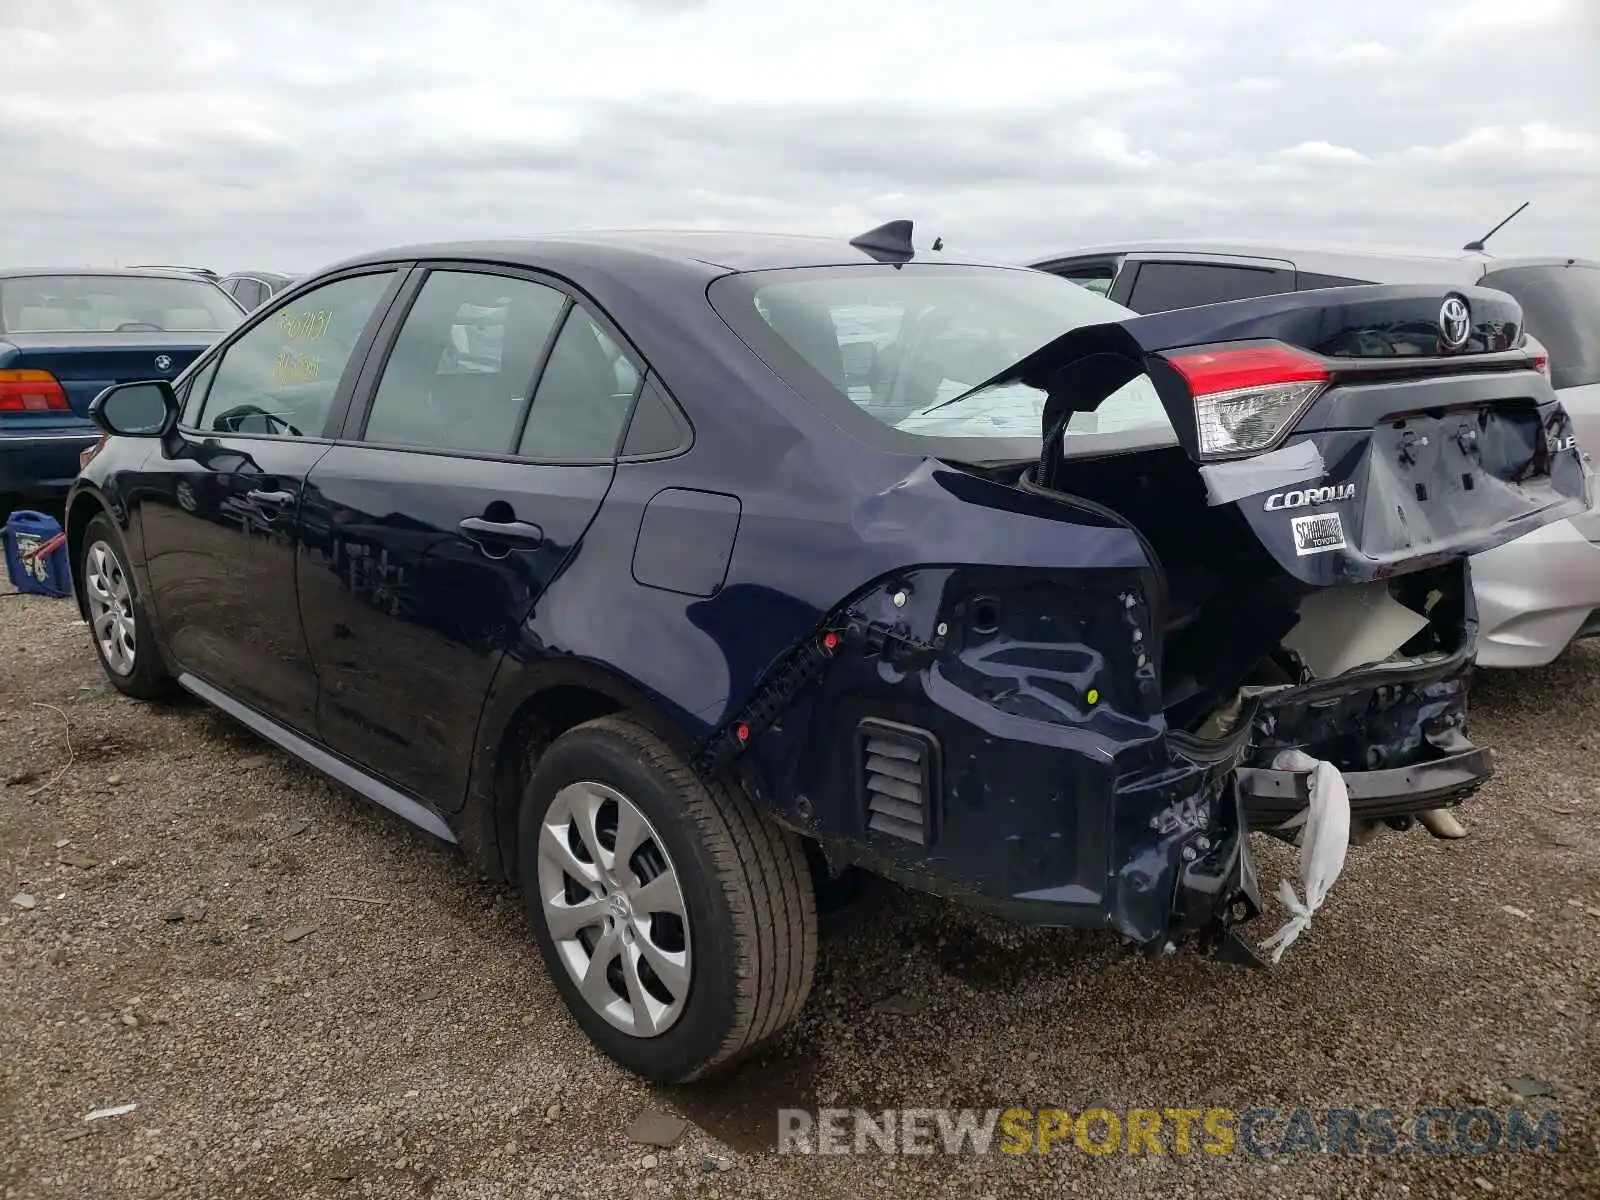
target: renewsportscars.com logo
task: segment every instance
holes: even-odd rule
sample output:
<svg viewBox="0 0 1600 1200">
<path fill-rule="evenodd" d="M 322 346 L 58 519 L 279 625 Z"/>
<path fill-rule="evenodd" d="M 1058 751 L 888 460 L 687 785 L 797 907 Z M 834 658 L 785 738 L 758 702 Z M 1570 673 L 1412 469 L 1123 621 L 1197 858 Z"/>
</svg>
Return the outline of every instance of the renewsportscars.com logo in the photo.
<svg viewBox="0 0 1600 1200">
<path fill-rule="evenodd" d="M 1002 1110 L 910 1108 L 872 1112 L 860 1109 L 778 1110 L 779 1153 L 852 1154 L 1044 1154 L 1061 1151 L 1098 1155 L 1276 1155 L 1304 1153 L 1383 1157 L 1473 1157 L 1489 1154 L 1556 1153 L 1559 1137 L 1559 1110 L 1552 1108 L 1533 1114 L 1520 1107 L 1508 1109 L 1430 1107 L 1407 1115 L 1396 1109 L 1229 1109 L 1212 1107 L 1112 1110 L 1097 1107 L 1074 1113 L 1065 1109 L 1016 1107 Z"/>
</svg>

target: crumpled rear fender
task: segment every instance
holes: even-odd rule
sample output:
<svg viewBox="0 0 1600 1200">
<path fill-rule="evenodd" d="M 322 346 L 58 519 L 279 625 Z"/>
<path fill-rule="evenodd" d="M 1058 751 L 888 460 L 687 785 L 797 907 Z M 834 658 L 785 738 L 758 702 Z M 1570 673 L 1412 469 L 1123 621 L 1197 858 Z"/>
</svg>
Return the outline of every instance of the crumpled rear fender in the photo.
<svg viewBox="0 0 1600 1200">
<path fill-rule="evenodd" d="M 1243 823 L 1232 779 L 1244 742 L 1189 755 L 1168 733 L 1162 712 L 1151 600 L 1158 582 L 1151 569 L 923 566 L 884 577 L 838 606 L 706 750 L 703 770 L 735 764 L 783 821 L 821 842 L 836 860 L 859 863 L 925 890 L 964 899 L 1028 924 L 1105 927 L 1154 949 L 1193 933 L 1218 934 L 1220 923 L 1256 912 Z M 882 725 L 915 732 L 932 750 L 936 775 L 922 792 L 915 836 L 876 818 L 867 738 Z"/>
</svg>

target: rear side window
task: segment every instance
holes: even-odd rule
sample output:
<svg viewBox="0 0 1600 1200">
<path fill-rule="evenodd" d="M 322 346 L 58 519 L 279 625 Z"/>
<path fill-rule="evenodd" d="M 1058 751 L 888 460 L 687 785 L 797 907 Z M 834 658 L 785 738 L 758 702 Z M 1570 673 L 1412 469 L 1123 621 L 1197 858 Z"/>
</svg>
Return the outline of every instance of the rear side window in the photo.
<svg viewBox="0 0 1600 1200">
<path fill-rule="evenodd" d="M 1147 314 L 1241 299 L 1278 294 L 1294 290 L 1293 274 L 1282 270 L 1202 263 L 1148 262 L 1139 265 L 1129 302 L 1135 312 Z"/>
<path fill-rule="evenodd" d="M 1373 282 L 1343 276 L 1322 274 L 1300 270 L 1297 274 L 1297 290 L 1317 290 L 1351 286 L 1357 286 Z"/>
<path fill-rule="evenodd" d="M 1080 263 L 1048 268 L 1049 272 L 1068 280 L 1100 296 L 1107 296 L 1112 286 L 1116 272 L 1116 264 L 1112 262 L 1099 262 L 1090 264 Z"/>
<path fill-rule="evenodd" d="M 1600 383 L 1600 268 L 1581 264 L 1565 266 L 1539 266 L 1517 267 L 1487 273 L 1479 283 L 1512 295 L 1523 308 L 1527 332 L 1543 344 L 1549 353 L 1551 381 L 1555 388 L 1563 389 Z"/>
<path fill-rule="evenodd" d="M 562 328 L 538 384 L 519 447 L 520 455 L 536 459 L 561 460 L 609 458 L 614 455 L 641 381 L 641 374 L 628 355 L 581 309 L 573 307 Z"/>
<path fill-rule="evenodd" d="M 539 361 L 566 301 L 561 291 L 527 280 L 477 272 L 435 271 L 429 275 L 407 316 L 384 368 L 362 439 L 374 443 L 495 454 L 510 453 Z"/>
</svg>

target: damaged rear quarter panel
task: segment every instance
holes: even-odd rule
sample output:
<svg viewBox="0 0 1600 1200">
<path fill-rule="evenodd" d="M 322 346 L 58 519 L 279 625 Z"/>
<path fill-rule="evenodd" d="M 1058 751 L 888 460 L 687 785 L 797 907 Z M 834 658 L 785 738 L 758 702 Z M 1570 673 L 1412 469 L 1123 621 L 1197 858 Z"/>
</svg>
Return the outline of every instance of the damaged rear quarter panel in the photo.
<svg viewBox="0 0 1600 1200">
<path fill-rule="evenodd" d="M 825 669 L 781 702 L 776 719 L 765 725 L 760 707 L 749 714 L 750 749 L 741 763 L 787 822 L 819 839 L 836 856 L 939 894 L 960 897 L 1030 924 L 1109 926 L 1138 941 L 1158 945 L 1186 930 L 1209 926 L 1249 873 L 1231 772 L 1244 748 L 1243 740 L 1199 760 L 1172 753 L 1161 708 L 1153 606 L 1160 597 L 1153 570 L 1085 559 L 1072 566 L 925 566 L 888 574 L 838 607 L 812 636 L 839 629 L 843 637 Z M 911 841 L 871 828 L 860 730 L 869 717 L 923 730 L 938 743 L 938 784 L 927 797 L 925 841 Z M 1071 502 L 1044 501 L 1070 514 Z M 1039 499 L 1009 492 L 1026 506 Z"/>
</svg>

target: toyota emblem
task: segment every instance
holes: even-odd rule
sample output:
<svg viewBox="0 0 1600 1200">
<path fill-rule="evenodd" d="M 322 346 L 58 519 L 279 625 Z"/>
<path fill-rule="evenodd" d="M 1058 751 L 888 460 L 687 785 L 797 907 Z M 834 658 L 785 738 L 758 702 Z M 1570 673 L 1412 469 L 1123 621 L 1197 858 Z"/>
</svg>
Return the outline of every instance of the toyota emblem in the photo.
<svg viewBox="0 0 1600 1200">
<path fill-rule="evenodd" d="M 155 357 L 154 364 L 157 370 L 164 372 L 170 370 L 173 364 L 172 358 L 168 355 L 164 354 L 160 354 Z"/>
<path fill-rule="evenodd" d="M 1440 310 L 1439 323 L 1441 343 L 1444 349 L 1451 351 L 1459 350 L 1466 345 L 1471 331 L 1470 313 L 1465 300 L 1457 296 L 1452 296 L 1445 301 Z"/>
</svg>

